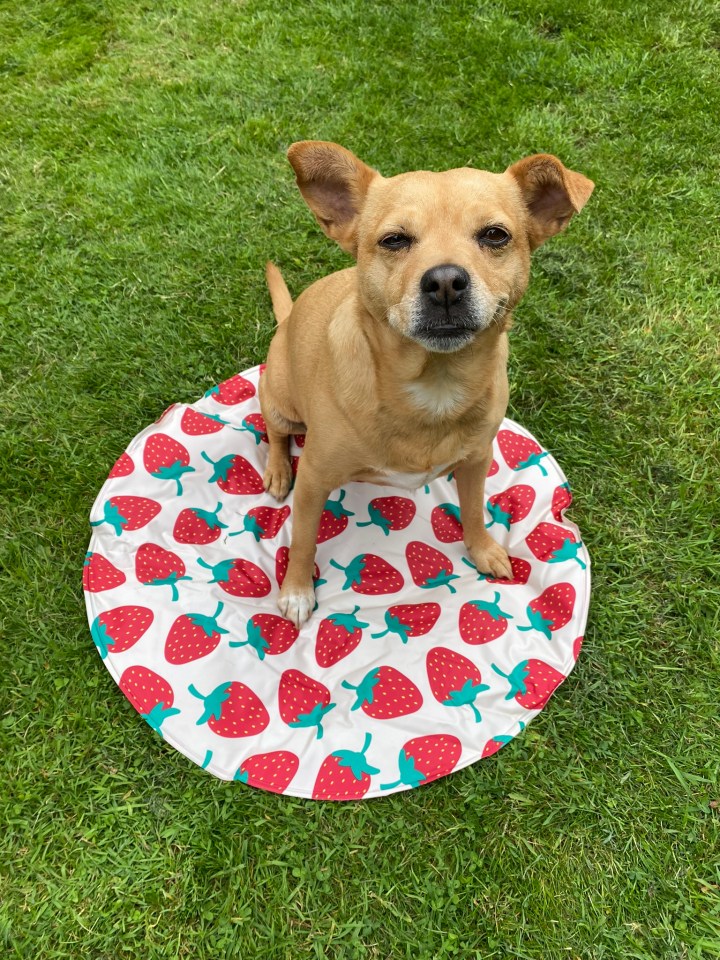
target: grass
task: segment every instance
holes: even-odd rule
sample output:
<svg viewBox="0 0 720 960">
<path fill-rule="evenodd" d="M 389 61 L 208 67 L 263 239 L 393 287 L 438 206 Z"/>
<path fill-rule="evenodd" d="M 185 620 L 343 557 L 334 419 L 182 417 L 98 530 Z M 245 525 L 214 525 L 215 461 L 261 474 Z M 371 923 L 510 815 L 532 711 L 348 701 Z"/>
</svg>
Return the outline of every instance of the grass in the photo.
<svg viewBox="0 0 720 960">
<path fill-rule="evenodd" d="M 719 441 L 717 186 L 720 172 L 716 119 L 720 114 L 720 16 L 711 0 L 645 4 L 635 0 L 508 0 L 448 3 L 296 2 L 29 0 L 0 6 L 0 371 L 0 622 L 3 656 L 0 769 L 0 954 L 13 960 L 184 958 L 491 960 L 713 960 L 720 954 Z M 541 249 L 512 337 L 512 415 L 539 436 L 563 464 L 576 492 L 573 514 L 593 555 L 594 593 L 585 647 L 577 669 L 540 718 L 501 754 L 424 789 L 366 803 L 334 805 L 282 798 L 214 780 L 154 738 L 117 690 L 90 643 L 80 584 L 89 508 L 112 462 L 132 437 L 174 400 L 194 400 L 211 384 L 264 358 L 273 328 L 261 267 L 268 256 L 280 262 L 294 292 L 348 260 L 322 237 L 297 194 L 283 151 L 302 137 L 339 140 L 385 173 L 466 164 L 499 170 L 527 153 L 550 150 L 597 182 L 596 194 L 567 234 Z"/>
</svg>

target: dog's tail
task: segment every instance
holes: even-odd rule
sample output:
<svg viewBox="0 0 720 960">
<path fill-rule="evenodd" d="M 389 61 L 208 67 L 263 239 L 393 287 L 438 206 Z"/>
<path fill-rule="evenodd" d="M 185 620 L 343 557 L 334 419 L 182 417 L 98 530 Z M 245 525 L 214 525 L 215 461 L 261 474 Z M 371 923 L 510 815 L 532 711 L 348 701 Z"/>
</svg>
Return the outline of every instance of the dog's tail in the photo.
<svg viewBox="0 0 720 960">
<path fill-rule="evenodd" d="M 271 261 L 266 262 L 266 278 L 272 302 L 273 310 L 278 324 L 283 323 L 290 315 L 292 308 L 292 300 L 289 291 L 280 271 Z"/>
</svg>

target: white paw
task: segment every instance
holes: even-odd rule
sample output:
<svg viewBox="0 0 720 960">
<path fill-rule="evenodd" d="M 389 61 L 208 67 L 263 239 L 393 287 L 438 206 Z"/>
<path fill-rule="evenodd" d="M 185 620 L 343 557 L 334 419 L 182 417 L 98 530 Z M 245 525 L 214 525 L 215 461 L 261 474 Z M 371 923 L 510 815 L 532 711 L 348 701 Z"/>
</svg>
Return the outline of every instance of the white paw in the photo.
<svg viewBox="0 0 720 960">
<path fill-rule="evenodd" d="M 489 537 L 480 548 L 475 547 L 469 551 L 472 560 L 479 572 L 490 575 L 494 578 L 500 578 L 513 579 L 512 567 L 507 553 L 502 547 Z"/>
<path fill-rule="evenodd" d="M 313 589 L 302 591 L 289 589 L 285 592 L 284 587 L 278 598 L 277 605 L 284 618 L 293 622 L 298 628 L 309 619 L 315 605 L 315 594 Z"/>
</svg>

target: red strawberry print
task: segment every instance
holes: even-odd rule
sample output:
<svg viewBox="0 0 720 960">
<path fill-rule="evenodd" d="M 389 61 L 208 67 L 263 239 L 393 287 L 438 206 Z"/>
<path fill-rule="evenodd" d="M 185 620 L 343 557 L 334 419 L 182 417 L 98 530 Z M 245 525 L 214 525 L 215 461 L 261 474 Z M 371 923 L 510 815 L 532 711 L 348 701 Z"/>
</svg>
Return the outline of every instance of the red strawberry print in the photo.
<svg viewBox="0 0 720 960">
<path fill-rule="evenodd" d="M 318 544 L 329 540 L 342 533 L 348 527 L 348 518 L 355 514 L 346 510 L 342 503 L 347 492 L 343 489 L 336 500 L 330 499 L 326 501 L 321 517 L 316 541 Z"/>
<path fill-rule="evenodd" d="M 535 491 L 533 487 L 522 484 L 517 484 L 489 498 L 486 505 L 491 520 L 485 527 L 490 527 L 497 523 L 509 531 L 511 525 L 520 521 L 528 515 L 535 501 Z"/>
<path fill-rule="evenodd" d="M 216 461 L 212 460 L 207 453 L 203 451 L 200 456 L 213 467 L 213 473 L 208 482 L 212 483 L 216 482 L 222 491 L 231 495 L 240 495 L 259 494 L 264 492 L 264 488 L 262 478 L 253 465 L 239 454 L 229 454 Z"/>
<path fill-rule="evenodd" d="M 459 629 L 460 635 L 464 642 L 474 645 L 483 644 L 497 639 L 506 632 L 509 620 L 513 619 L 512 615 L 502 610 L 499 605 L 500 599 L 500 592 L 495 592 L 493 601 L 482 601 L 478 600 L 465 602 L 459 612 Z"/>
<path fill-rule="evenodd" d="M 526 543 L 533 554 L 538 560 L 549 563 L 556 563 L 568 560 L 575 560 L 583 570 L 587 565 L 578 555 L 583 543 L 576 540 L 573 532 L 564 527 L 544 522 L 537 525 L 531 533 L 526 537 Z"/>
<path fill-rule="evenodd" d="M 236 536 L 250 532 L 256 541 L 274 538 L 280 530 L 290 515 L 290 506 L 285 506 L 278 508 L 261 506 L 252 508 L 243 516 L 242 529 L 229 534 L 229 536 Z"/>
<path fill-rule="evenodd" d="M 224 426 L 228 425 L 227 421 L 221 419 L 220 416 L 201 413 L 191 408 L 187 408 L 183 414 L 180 424 L 181 429 L 186 435 L 193 436 L 200 436 L 217 433 L 222 430 Z"/>
<path fill-rule="evenodd" d="M 158 733 L 162 736 L 162 725 L 165 720 L 181 711 L 173 707 L 174 699 L 173 689 L 167 681 L 152 670 L 143 666 L 131 666 L 124 671 L 119 682 L 119 687 L 145 721 Z"/>
<path fill-rule="evenodd" d="M 331 558 L 330 565 L 344 572 L 346 577 L 345 583 L 342 589 L 351 589 L 355 592 L 366 595 L 375 595 L 399 592 L 405 583 L 401 574 L 384 559 L 372 554 L 357 555 L 345 568 Z"/>
<path fill-rule="evenodd" d="M 306 438 L 306 434 L 297 434 L 292 436 L 297 446 L 301 448 L 304 448 Z"/>
<path fill-rule="evenodd" d="M 565 676 L 543 661 L 535 659 L 522 660 L 509 674 L 505 673 L 494 664 L 490 666 L 500 676 L 505 678 L 510 683 L 510 689 L 504 700 L 510 700 L 514 698 L 519 705 L 529 710 L 542 709 L 559 684 L 566 680 Z"/>
<path fill-rule="evenodd" d="M 125 583 L 126 577 L 124 573 L 116 568 L 112 563 L 99 553 L 87 552 L 83 567 L 83 590 L 95 593 L 115 588 Z"/>
<path fill-rule="evenodd" d="M 267 595 L 271 589 L 270 581 L 260 567 L 248 560 L 240 558 L 232 558 L 213 565 L 209 564 L 200 557 L 197 564 L 212 572 L 211 584 L 217 583 L 228 595 L 239 597 L 262 597 Z"/>
<path fill-rule="evenodd" d="M 103 510 L 103 518 L 99 520 L 90 522 L 92 527 L 96 527 L 106 523 L 111 526 L 117 536 L 124 531 L 134 531 L 147 525 L 161 510 L 161 505 L 154 500 L 145 497 L 129 496 L 114 496 L 105 502 Z"/>
<path fill-rule="evenodd" d="M 207 655 L 217 648 L 223 635 L 229 632 L 218 624 L 217 619 L 223 610 L 224 604 L 220 602 L 212 616 L 195 613 L 183 614 L 174 621 L 165 640 L 164 655 L 167 662 L 177 665 L 195 661 Z"/>
<path fill-rule="evenodd" d="M 275 560 L 275 576 L 279 587 L 282 586 L 288 567 L 289 559 L 289 548 L 284 546 L 278 549 Z M 327 582 L 320 578 L 320 573 L 317 564 L 314 564 L 313 581 L 316 588 Z"/>
<path fill-rule="evenodd" d="M 123 452 L 114 465 L 108 476 L 109 479 L 124 477 L 130 475 L 134 470 L 134 463 L 130 456 L 125 452 Z"/>
<path fill-rule="evenodd" d="M 178 496 L 182 495 L 183 490 L 180 478 L 187 473 L 194 472 L 195 468 L 190 466 L 190 457 L 186 448 L 174 438 L 162 433 L 154 433 L 146 441 L 143 453 L 143 464 L 148 473 L 159 480 L 173 480 L 176 484 L 176 491 Z"/>
<path fill-rule="evenodd" d="M 405 529 L 413 521 L 416 511 L 415 503 L 409 498 L 398 496 L 387 496 L 373 499 L 368 506 L 369 520 L 357 523 L 357 527 L 378 526 L 386 536 L 392 531 Z"/>
<path fill-rule="evenodd" d="M 497 437 L 498 445 L 505 461 L 510 468 L 516 471 L 534 466 L 539 468 L 543 476 L 549 476 L 541 460 L 548 455 L 548 451 L 543 451 L 534 440 L 508 429 L 498 431 Z"/>
<path fill-rule="evenodd" d="M 447 734 L 434 734 L 414 738 L 406 742 L 400 751 L 398 761 L 400 778 L 392 783 L 379 785 L 381 790 L 394 789 L 402 785 L 416 787 L 448 774 L 455 768 L 462 752 L 462 745 L 457 737 Z"/>
<path fill-rule="evenodd" d="M 230 641 L 228 645 L 232 648 L 250 646 L 262 661 L 266 655 L 278 655 L 287 651 L 294 643 L 299 635 L 299 631 L 292 622 L 277 615 L 260 613 L 252 616 L 246 625 L 246 633 L 247 639 L 243 641 Z"/>
<path fill-rule="evenodd" d="M 387 629 L 379 633 L 370 634 L 372 638 L 381 638 L 390 633 L 394 633 L 398 635 L 403 643 L 407 643 L 409 637 L 413 637 L 425 635 L 433 628 L 441 613 L 441 606 L 436 603 L 422 603 L 418 604 L 403 604 L 390 607 L 385 614 L 385 622 Z"/>
<path fill-rule="evenodd" d="M 233 780 L 272 792 L 282 794 L 295 776 L 300 762 L 298 756 L 290 751 L 280 750 L 261 754 L 256 754 L 245 759 L 241 764 Z"/>
<path fill-rule="evenodd" d="M 284 546 L 278 549 L 275 559 L 275 576 L 278 586 L 282 586 L 288 568 L 289 560 L 289 548 Z M 316 563 L 314 569 L 314 577 L 320 573 Z"/>
<path fill-rule="evenodd" d="M 431 525 L 436 538 L 443 543 L 462 542 L 464 535 L 461 523 L 459 506 L 451 503 L 443 503 L 433 508 L 431 515 Z"/>
<path fill-rule="evenodd" d="M 486 742 L 481 755 L 481 758 L 487 758 L 498 752 L 501 748 L 513 738 L 509 736 L 500 735 Z"/>
<path fill-rule="evenodd" d="M 324 733 L 322 722 L 326 715 L 337 705 L 332 701 L 328 688 L 320 682 L 295 669 L 283 671 L 278 688 L 278 706 L 282 721 L 292 728 L 316 728 L 316 738 L 321 739 Z"/>
<path fill-rule="evenodd" d="M 290 459 L 291 466 L 291 470 L 293 477 L 296 477 L 297 475 L 299 464 L 299 456 L 291 456 Z"/>
<path fill-rule="evenodd" d="M 379 773 L 379 769 L 371 766 L 367 760 L 366 754 L 372 739 L 370 734 L 365 735 L 362 751 L 339 750 L 325 758 L 318 773 L 312 795 L 313 799 L 328 800 L 355 800 L 360 799 L 368 792 L 373 774 Z"/>
<path fill-rule="evenodd" d="M 237 680 L 220 684 L 209 695 L 203 695 L 191 684 L 188 688 L 190 694 L 203 702 L 203 711 L 196 723 L 199 726 L 205 723 L 216 735 L 226 738 L 238 738 L 257 735 L 267 727 L 270 721 L 269 715 L 263 703 L 251 688 Z"/>
<path fill-rule="evenodd" d="M 556 487 L 553 492 L 551 507 L 552 514 L 555 520 L 562 522 L 564 513 L 571 505 L 573 498 L 568 482 Z"/>
<path fill-rule="evenodd" d="M 585 637 L 581 636 L 576 638 L 573 644 L 573 657 L 576 662 L 579 657 L 584 639 Z"/>
<path fill-rule="evenodd" d="M 223 405 L 235 405 L 251 398 L 255 395 L 255 389 L 254 385 L 240 374 L 236 375 L 211 388 L 203 396 L 210 397 L 216 402 Z"/>
<path fill-rule="evenodd" d="M 264 419 L 260 413 L 252 413 L 244 417 L 240 427 L 233 427 L 232 429 L 238 432 L 247 432 L 251 434 L 257 446 L 262 442 L 268 443 L 267 428 Z"/>
<path fill-rule="evenodd" d="M 186 569 L 182 560 L 175 554 L 162 548 L 155 543 L 144 543 L 138 549 L 135 560 L 135 574 L 139 582 L 145 585 L 162 586 L 167 585 L 171 587 L 171 601 L 176 601 L 180 598 L 177 586 L 178 581 L 191 579 L 186 573 Z"/>
<path fill-rule="evenodd" d="M 453 571 L 452 562 L 441 552 L 428 544 L 418 541 L 412 541 L 407 544 L 405 552 L 408 565 L 413 581 L 418 587 L 429 588 L 440 586 L 447 586 L 452 594 L 457 591 L 450 581 L 460 578 Z"/>
<path fill-rule="evenodd" d="M 514 739 L 514 735 L 497 735 L 485 744 L 481 757 L 486 758 L 493 755 L 498 752 L 501 748 Z M 521 721 L 519 721 L 519 732 L 522 732 L 525 728 L 525 724 Z"/>
<path fill-rule="evenodd" d="M 499 469 L 499 465 L 495 459 L 493 459 L 488 470 L 487 477 L 491 477 L 498 473 Z"/>
<path fill-rule="evenodd" d="M 462 655 L 444 647 L 434 647 L 428 653 L 426 659 L 426 667 L 431 690 L 433 695 L 438 702 L 449 707 L 470 706 L 476 723 L 481 722 L 482 717 L 475 703 L 478 694 L 490 689 L 487 684 L 483 684 L 480 671 L 474 663 Z"/>
<path fill-rule="evenodd" d="M 227 524 L 222 523 L 219 519 L 218 515 L 223 506 L 219 502 L 214 511 L 208 511 L 197 508 L 184 508 L 176 519 L 173 530 L 173 536 L 177 543 L 204 545 L 214 542 L 221 536 L 222 530 L 227 528 Z"/>
<path fill-rule="evenodd" d="M 549 586 L 541 595 L 532 600 L 525 610 L 529 620 L 529 625 L 519 626 L 517 630 L 524 631 L 537 630 L 550 641 L 552 633 L 560 629 L 571 619 L 576 597 L 575 588 L 569 583 L 563 582 Z"/>
<path fill-rule="evenodd" d="M 356 691 L 356 699 L 350 710 L 362 709 L 366 715 L 378 720 L 390 719 L 414 713 L 422 706 L 423 700 L 421 692 L 409 678 L 392 666 L 382 665 L 369 671 L 358 685 L 354 685 L 345 680 L 342 681 L 342 688 Z"/>
<path fill-rule="evenodd" d="M 360 609 L 357 605 L 351 613 L 333 613 L 323 619 L 319 626 L 316 638 L 315 655 L 318 665 L 322 667 L 328 667 L 338 662 L 351 653 L 361 641 L 363 628 L 368 627 L 368 623 L 358 620 L 356 616 Z"/>
<path fill-rule="evenodd" d="M 498 578 L 492 578 L 478 571 L 474 564 L 467 558 L 463 557 L 462 562 L 468 566 L 476 573 L 478 580 L 491 584 L 500 583 L 504 586 L 515 585 L 523 585 L 528 582 L 531 572 L 531 564 L 523 558 L 509 556 L 513 575 L 512 579 Z"/>
<path fill-rule="evenodd" d="M 91 627 L 91 635 L 103 660 L 110 651 L 114 654 L 123 652 L 131 648 L 145 633 L 154 620 L 154 613 L 146 607 L 134 605 L 126 605 L 117 607 L 104 612 L 95 618 Z"/>
</svg>

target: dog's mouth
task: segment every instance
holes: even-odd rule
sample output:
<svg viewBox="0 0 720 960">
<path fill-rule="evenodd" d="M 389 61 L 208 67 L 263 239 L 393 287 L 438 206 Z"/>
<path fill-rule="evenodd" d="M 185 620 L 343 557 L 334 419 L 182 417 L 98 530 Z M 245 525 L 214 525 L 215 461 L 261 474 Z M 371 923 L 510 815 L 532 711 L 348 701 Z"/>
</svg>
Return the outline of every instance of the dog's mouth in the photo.
<svg viewBox="0 0 720 960">
<path fill-rule="evenodd" d="M 427 349 L 434 352 L 453 352 L 461 349 L 470 344 L 477 334 L 485 330 L 504 315 L 508 300 L 507 296 L 501 296 L 489 311 L 472 302 L 461 309 L 452 307 L 441 312 L 435 308 L 419 310 L 415 313 L 408 332 L 410 337 Z"/>
<path fill-rule="evenodd" d="M 477 332 L 477 329 L 453 324 L 441 324 L 433 327 L 427 327 L 416 331 L 414 338 L 434 350 L 438 350 L 443 353 L 447 353 L 465 346 L 472 340 Z"/>
<path fill-rule="evenodd" d="M 449 337 L 463 337 L 477 332 L 477 327 L 451 323 L 449 324 L 442 324 L 424 328 L 419 331 L 423 336 L 444 338 Z"/>
<path fill-rule="evenodd" d="M 411 332 L 411 337 L 428 349 L 437 352 L 452 352 L 460 349 L 471 342 L 481 327 L 473 322 L 450 321 L 445 323 L 422 323 L 415 325 Z"/>
</svg>

